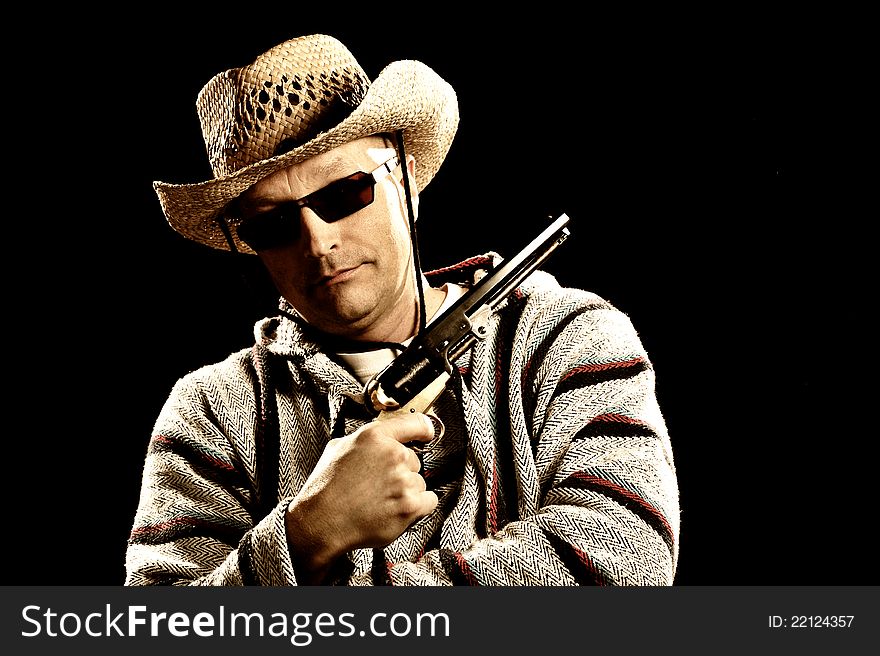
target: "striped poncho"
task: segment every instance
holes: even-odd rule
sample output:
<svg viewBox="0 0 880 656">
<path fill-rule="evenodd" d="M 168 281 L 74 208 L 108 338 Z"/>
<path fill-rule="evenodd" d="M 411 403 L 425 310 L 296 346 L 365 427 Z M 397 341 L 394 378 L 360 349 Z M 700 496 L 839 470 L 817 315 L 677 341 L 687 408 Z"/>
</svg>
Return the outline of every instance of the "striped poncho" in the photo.
<svg viewBox="0 0 880 656">
<path fill-rule="evenodd" d="M 337 567 L 332 583 L 348 585 L 664 585 L 673 583 L 678 553 L 678 490 L 669 437 L 655 397 L 653 368 L 628 317 L 592 293 L 560 287 L 552 277 L 539 271 L 528 278 L 491 319 L 488 336 L 454 362 L 456 374 L 435 408 L 446 425 L 446 434 L 424 454 L 423 477 L 440 500 L 437 507 L 384 549 L 356 549 Z M 328 440 L 349 433 L 370 419 L 361 402 L 361 387 L 347 370 L 310 340 L 297 322 L 280 315 L 257 323 L 255 346 L 191 373 L 178 381 L 157 420 L 146 455 L 141 494 L 126 554 L 126 585 L 297 585 L 284 523 L 285 509 L 313 469 Z M 458 276 L 490 262 L 485 258 L 474 258 L 468 264 L 429 274 L 432 284 L 453 272 Z"/>
</svg>

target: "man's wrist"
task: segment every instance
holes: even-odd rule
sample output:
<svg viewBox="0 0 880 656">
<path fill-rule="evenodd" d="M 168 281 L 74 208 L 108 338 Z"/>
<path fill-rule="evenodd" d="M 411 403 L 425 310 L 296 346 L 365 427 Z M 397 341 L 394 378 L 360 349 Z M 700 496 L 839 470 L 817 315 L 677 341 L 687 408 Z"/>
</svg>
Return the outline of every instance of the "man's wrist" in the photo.
<svg viewBox="0 0 880 656">
<path fill-rule="evenodd" d="M 289 504 L 285 517 L 285 527 L 289 552 L 298 580 L 306 584 L 316 584 L 322 582 L 337 560 L 345 551 L 332 548 L 320 530 L 321 523 L 307 519 L 303 506 L 308 505 L 295 499 Z"/>
</svg>

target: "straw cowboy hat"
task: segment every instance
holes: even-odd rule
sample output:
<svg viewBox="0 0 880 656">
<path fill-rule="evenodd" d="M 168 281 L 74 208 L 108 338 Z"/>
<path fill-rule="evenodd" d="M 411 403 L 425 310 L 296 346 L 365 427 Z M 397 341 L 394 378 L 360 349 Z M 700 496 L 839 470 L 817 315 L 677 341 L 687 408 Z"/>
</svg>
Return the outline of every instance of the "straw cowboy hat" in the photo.
<svg viewBox="0 0 880 656">
<path fill-rule="evenodd" d="M 216 249 L 231 249 L 220 224 L 221 215 L 233 226 L 237 219 L 225 214 L 230 203 L 256 182 L 277 171 L 361 137 L 403 130 L 404 150 L 416 158 L 416 184 L 420 191 L 431 181 L 446 156 L 458 126 L 458 106 L 454 89 L 432 70 L 418 61 L 396 61 L 384 68 L 372 83 L 349 50 L 335 38 L 324 35 L 311 35 L 289 40 L 265 52 L 247 66 L 228 70 L 213 77 L 200 91 L 196 105 L 214 179 L 194 184 L 171 184 L 157 181 L 153 184 L 168 222 L 180 235 Z M 238 239 L 234 229 L 229 232 L 239 252 L 254 252 Z"/>
</svg>

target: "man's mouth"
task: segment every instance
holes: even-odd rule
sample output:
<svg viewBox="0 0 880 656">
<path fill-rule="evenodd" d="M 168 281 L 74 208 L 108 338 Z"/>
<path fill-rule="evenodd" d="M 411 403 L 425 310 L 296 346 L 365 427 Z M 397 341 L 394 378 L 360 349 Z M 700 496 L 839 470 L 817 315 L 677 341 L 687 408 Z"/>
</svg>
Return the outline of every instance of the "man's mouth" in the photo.
<svg viewBox="0 0 880 656">
<path fill-rule="evenodd" d="M 348 280 L 354 276 L 361 265 L 360 264 L 350 267 L 340 267 L 323 275 L 317 280 L 316 285 L 318 287 L 329 287 Z"/>
</svg>

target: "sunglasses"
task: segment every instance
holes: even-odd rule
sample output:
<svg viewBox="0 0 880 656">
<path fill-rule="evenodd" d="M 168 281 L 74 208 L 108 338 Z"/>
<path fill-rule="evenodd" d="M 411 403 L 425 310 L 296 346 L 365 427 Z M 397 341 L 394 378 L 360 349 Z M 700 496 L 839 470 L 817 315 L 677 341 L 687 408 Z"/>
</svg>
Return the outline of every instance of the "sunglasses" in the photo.
<svg viewBox="0 0 880 656">
<path fill-rule="evenodd" d="M 255 251 L 259 251 L 289 245 L 297 241 L 300 236 L 300 208 L 309 207 L 326 223 L 332 223 L 348 216 L 371 204 L 375 197 L 375 185 L 394 170 L 399 163 L 396 154 L 369 173 L 360 171 L 335 181 L 320 189 L 302 198 L 280 204 L 272 209 L 245 220 L 235 228 L 240 239 Z"/>
</svg>

